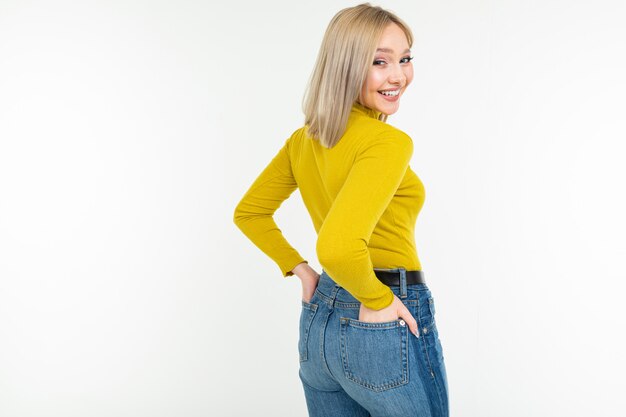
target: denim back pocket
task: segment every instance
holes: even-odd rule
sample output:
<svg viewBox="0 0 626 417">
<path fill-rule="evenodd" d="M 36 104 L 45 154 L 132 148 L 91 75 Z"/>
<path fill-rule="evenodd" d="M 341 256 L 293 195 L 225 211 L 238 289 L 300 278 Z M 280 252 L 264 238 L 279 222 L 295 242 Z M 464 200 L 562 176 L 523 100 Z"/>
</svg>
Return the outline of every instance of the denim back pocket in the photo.
<svg viewBox="0 0 626 417">
<path fill-rule="evenodd" d="M 390 322 L 370 323 L 343 317 L 340 320 L 340 334 L 341 354 L 344 373 L 347 379 L 368 389 L 378 392 L 390 389 L 408 383 L 408 364 L 407 341 L 408 327 L 403 320 L 397 320 Z"/>
<path fill-rule="evenodd" d="M 299 337 L 298 346 L 300 363 L 308 360 L 308 338 L 312 322 L 317 310 L 318 306 L 317 304 L 312 303 L 301 300 L 302 306 L 299 325 Z"/>
</svg>

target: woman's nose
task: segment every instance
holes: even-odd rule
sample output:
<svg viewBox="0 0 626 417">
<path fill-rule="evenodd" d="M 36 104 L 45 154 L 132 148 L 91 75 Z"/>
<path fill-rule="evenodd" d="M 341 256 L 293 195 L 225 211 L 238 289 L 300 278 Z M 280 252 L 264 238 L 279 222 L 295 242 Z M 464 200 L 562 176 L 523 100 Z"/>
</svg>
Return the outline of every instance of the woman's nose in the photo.
<svg viewBox="0 0 626 417">
<path fill-rule="evenodd" d="M 406 77 L 402 68 L 398 65 L 397 65 L 393 67 L 392 71 L 389 76 L 389 82 L 393 84 L 404 84 Z"/>
</svg>

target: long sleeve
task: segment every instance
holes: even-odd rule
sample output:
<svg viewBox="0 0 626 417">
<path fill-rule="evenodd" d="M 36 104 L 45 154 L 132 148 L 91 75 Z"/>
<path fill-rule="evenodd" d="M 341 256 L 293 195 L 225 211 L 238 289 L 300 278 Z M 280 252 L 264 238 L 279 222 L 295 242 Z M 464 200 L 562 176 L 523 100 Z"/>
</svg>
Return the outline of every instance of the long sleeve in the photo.
<svg viewBox="0 0 626 417">
<path fill-rule="evenodd" d="M 346 179 L 326 217 L 318 234 L 316 250 L 320 263 L 333 279 L 367 307 L 378 310 L 389 306 L 393 300 L 393 294 L 390 288 L 379 281 L 374 272 L 368 246 L 373 230 L 392 199 L 405 174 L 413 152 L 413 142 L 409 136 L 399 131 L 392 132 L 386 131 L 363 144 Z"/>
<path fill-rule="evenodd" d="M 284 145 L 253 183 L 235 208 L 233 220 L 237 226 L 253 243 L 276 263 L 285 277 L 293 275 L 291 271 L 295 266 L 302 262 L 307 262 L 287 241 L 273 219 L 273 215 L 280 206 L 293 192 L 297 187 L 291 165 L 289 154 L 290 138 L 285 141 Z"/>
</svg>

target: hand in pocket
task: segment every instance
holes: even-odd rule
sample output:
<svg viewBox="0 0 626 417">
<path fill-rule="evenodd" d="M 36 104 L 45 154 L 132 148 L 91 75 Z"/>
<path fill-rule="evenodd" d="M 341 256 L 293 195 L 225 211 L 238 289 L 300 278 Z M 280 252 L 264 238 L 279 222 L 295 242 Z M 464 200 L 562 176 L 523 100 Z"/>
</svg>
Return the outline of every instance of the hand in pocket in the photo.
<svg viewBox="0 0 626 417">
<path fill-rule="evenodd" d="M 413 334 L 417 337 L 419 337 L 418 325 L 416 320 L 407 308 L 398 297 L 394 293 L 393 297 L 394 297 L 393 301 L 389 306 L 379 310 L 373 310 L 361 304 L 359 314 L 359 321 L 368 322 L 387 322 L 396 320 L 400 318 L 404 320 Z"/>
<path fill-rule="evenodd" d="M 301 278 L 302 290 L 302 300 L 306 302 L 310 302 L 316 289 L 319 282 L 320 275 L 314 272 L 314 275 L 310 274 L 306 275 Z"/>
</svg>

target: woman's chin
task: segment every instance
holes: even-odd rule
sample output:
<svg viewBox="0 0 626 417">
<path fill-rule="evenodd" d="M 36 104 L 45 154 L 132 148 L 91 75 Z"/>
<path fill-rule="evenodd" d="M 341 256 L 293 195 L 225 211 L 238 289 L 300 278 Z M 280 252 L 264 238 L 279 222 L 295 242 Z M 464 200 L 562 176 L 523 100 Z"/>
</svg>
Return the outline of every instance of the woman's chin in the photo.
<svg viewBox="0 0 626 417">
<path fill-rule="evenodd" d="M 399 102 L 394 102 L 396 103 L 385 103 L 385 105 L 379 107 L 379 111 L 384 114 L 388 116 L 393 114 L 397 112 L 399 108 Z"/>
</svg>

